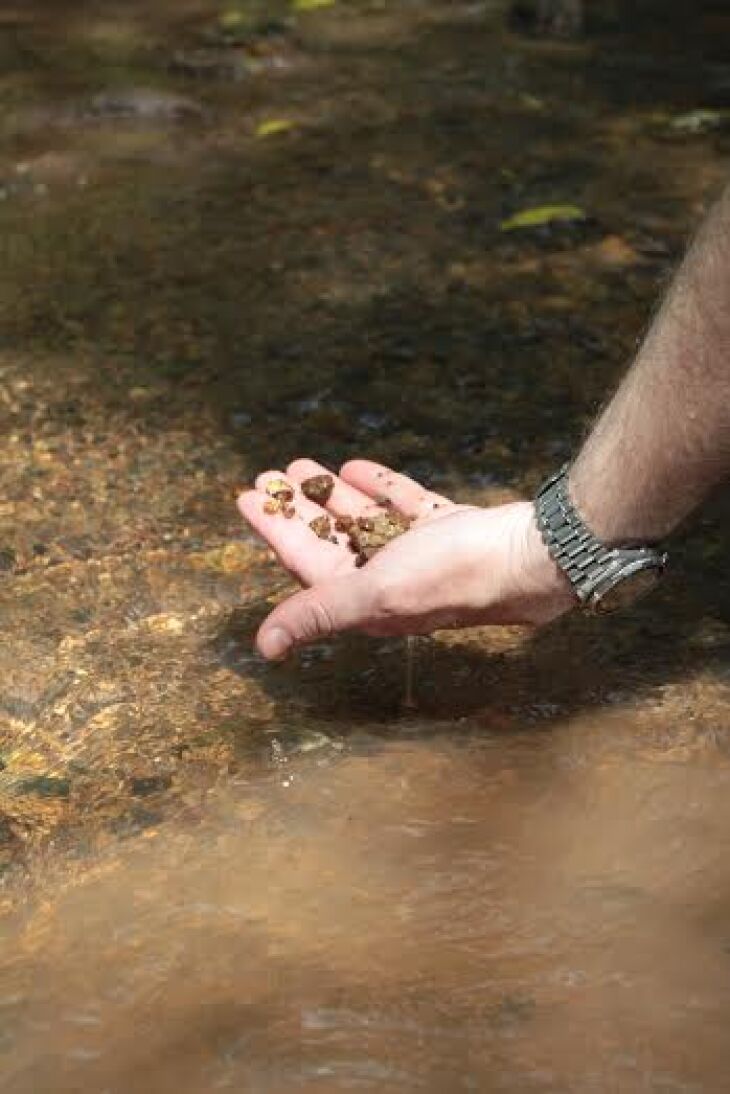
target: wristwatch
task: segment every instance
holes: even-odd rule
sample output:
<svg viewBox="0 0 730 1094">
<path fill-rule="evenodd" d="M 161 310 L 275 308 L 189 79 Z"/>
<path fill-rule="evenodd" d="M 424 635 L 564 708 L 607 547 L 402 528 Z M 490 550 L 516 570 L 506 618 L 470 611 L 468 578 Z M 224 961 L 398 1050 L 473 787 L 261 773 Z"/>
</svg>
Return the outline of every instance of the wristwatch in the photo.
<svg viewBox="0 0 730 1094">
<path fill-rule="evenodd" d="M 668 556 L 652 546 L 630 547 L 607 547 L 597 538 L 583 521 L 571 500 L 568 488 L 569 465 L 567 463 L 541 486 L 535 500 L 536 521 L 543 540 L 552 558 L 568 579 L 583 608 L 595 613 L 608 613 L 627 606 L 651 590 L 658 582 L 666 569 Z"/>
</svg>

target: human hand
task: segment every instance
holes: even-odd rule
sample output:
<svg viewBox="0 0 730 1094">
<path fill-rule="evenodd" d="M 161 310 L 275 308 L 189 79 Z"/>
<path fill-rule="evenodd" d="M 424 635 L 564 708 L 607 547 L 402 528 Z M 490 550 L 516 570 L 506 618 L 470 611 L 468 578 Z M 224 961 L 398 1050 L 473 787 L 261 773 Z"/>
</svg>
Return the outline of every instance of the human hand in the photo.
<svg viewBox="0 0 730 1094">
<path fill-rule="evenodd" d="M 238 499 L 239 510 L 275 551 L 283 565 L 307 588 L 277 605 L 257 633 L 257 648 L 268 659 L 283 659 L 292 648 L 344 630 L 359 630 L 375 636 L 426 634 L 438 629 L 485 624 L 546 624 L 576 604 L 572 590 L 548 554 L 534 520 L 531 502 L 519 502 L 488 508 L 460 505 L 429 491 L 411 479 L 369 460 L 353 460 L 342 467 L 325 509 L 304 497 L 299 486 L 305 479 L 328 470 L 310 459 L 298 459 L 284 472 L 270 471 L 257 476 L 256 489 L 244 492 Z M 343 534 L 334 543 L 317 537 L 308 522 L 328 512 L 334 516 L 364 516 L 381 510 L 375 499 L 386 495 L 390 505 L 413 520 L 410 529 L 386 545 L 360 570 Z M 293 520 L 265 511 L 267 482 L 284 478 L 295 491 Z"/>
</svg>

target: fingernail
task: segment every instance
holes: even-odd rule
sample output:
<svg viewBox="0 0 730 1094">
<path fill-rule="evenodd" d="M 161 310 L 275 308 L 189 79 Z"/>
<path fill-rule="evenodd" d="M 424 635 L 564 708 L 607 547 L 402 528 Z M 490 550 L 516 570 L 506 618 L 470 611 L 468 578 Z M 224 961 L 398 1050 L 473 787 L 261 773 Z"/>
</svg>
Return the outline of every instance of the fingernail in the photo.
<svg viewBox="0 0 730 1094">
<path fill-rule="evenodd" d="M 265 632 L 260 641 L 260 647 L 261 651 L 267 659 L 274 660 L 280 660 L 285 657 L 291 644 L 289 635 L 283 630 L 279 628 L 274 628 Z"/>
</svg>

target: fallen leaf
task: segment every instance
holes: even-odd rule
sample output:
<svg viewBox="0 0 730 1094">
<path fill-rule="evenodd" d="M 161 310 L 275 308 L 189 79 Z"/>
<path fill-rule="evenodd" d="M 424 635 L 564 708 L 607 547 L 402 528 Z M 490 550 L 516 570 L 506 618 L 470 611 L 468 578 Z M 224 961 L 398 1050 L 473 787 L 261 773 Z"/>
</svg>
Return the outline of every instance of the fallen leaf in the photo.
<svg viewBox="0 0 730 1094">
<path fill-rule="evenodd" d="M 576 205 L 568 204 L 557 204 L 536 207 L 523 210 L 500 222 L 500 230 L 507 231 L 534 228 L 552 225 L 558 223 L 578 223 L 587 221 L 587 215 L 583 209 Z"/>
<path fill-rule="evenodd" d="M 333 6 L 336 0 L 292 0 L 292 6 L 294 10 L 301 11 L 309 11 L 331 6 Z"/>
<path fill-rule="evenodd" d="M 240 11 L 234 9 L 221 13 L 219 23 L 222 28 L 227 29 L 234 29 L 240 27 L 244 22 L 244 16 Z"/>
<path fill-rule="evenodd" d="M 289 131 L 294 127 L 294 123 L 290 120 L 284 119 L 272 119 L 262 122 L 257 126 L 255 136 L 261 139 L 280 134 Z"/>
</svg>

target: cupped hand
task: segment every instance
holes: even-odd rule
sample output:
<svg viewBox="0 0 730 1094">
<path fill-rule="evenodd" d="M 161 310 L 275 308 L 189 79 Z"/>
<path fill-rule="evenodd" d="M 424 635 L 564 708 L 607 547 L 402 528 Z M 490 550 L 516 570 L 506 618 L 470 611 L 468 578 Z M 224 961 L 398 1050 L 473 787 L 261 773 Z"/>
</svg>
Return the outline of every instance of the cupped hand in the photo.
<svg viewBox="0 0 730 1094">
<path fill-rule="evenodd" d="M 488 508 L 460 505 L 430 491 L 404 475 L 368 460 L 353 460 L 341 468 L 325 510 L 301 494 L 301 482 L 328 470 L 310 459 L 298 459 L 285 472 L 270 471 L 258 476 L 255 489 L 243 493 L 237 501 L 242 514 L 273 548 L 283 565 L 306 587 L 275 607 L 258 632 L 256 645 L 266 658 L 281 659 L 293 648 L 348 629 L 376 635 L 427 634 L 437 629 L 486 624 L 545 624 L 575 605 L 575 597 L 542 543 L 530 502 L 519 502 Z M 335 534 L 336 542 L 319 538 L 308 523 L 322 514 L 357 517 L 376 513 L 386 503 L 412 519 L 410 529 L 386 545 L 363 568 L 357 568 L 345 534 Z M 284 478 L 295 491 L 293 519 L 265 511 L 267 482 Z"/>
</svg>

